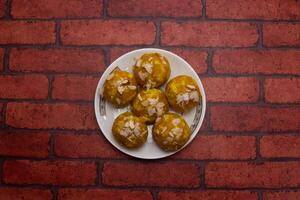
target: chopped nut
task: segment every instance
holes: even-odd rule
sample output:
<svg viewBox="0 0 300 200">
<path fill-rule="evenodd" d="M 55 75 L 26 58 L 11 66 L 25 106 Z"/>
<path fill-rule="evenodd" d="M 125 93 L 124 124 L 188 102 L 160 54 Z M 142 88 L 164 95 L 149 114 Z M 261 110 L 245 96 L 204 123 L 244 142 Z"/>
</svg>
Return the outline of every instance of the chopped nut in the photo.
<svg viewBox="0 0 300 200">
<path fill-rule="evenodd" d="M 133 131 L 134 135 L 139 136 L 140 134 L 140 127 L 138 123 L 135 125 L 135 127 Z"/>
<path fill-rule="evenodd" d="M 162 102 L 158 102 L 156 105 L 157 108 L 162 108 L 166 105 Z"/>
<path fill-rule="evenodd" d="M 161 117 L 157 117 L 155 121 L 156 122 L 160 121 L 161 119 Z"/>
<path fill-rule="evenodd" d="M 166 140 L 168 142 L 172 142 L 173 140 L 173 138 L 171 137 L 167 137 Z"/>
<path fill-rule="evenodd" d="M 126 86 L 131 90 L 135 90 L 136 88 L 136 86 L 132 85 L 130 85 Z"/>
<path fill-rule="evenodd" d="M 157 85 L 155 84 L 157 83 L 149 79 L 146 84 L 146 88 L 149 89 L 153 86 Z"/>
<path fill-rule="evenodd" d="M 182 135 L 182 133 L 178 133 L 175 138 L 177 140 L 179 140 Z"/>
<path fill-rule="evenodd" d="M 195 102 L 199 102 L 199 96 L 197 91 L 192 91 L 190 94 L 190 99 L 191 99 Z"/>
<path fill-rule="evenodd" d="M 131 121 L 127 121 L 124 126 L 127 127 L 131 128 L 129 129 L 134 129 L 135 127 L 134 121 L 130 120 Z"/>
<path fill-rule="evenodd" d="M 160 106 L 156 105 L 157 116 L 161 116 L 162 115 L 164 110 L 163 111 L 163 107 L 158 107 Z M 163 104 L 163 106 L 164 106 L 164 105 Z"/>
<path fill-rule="evenodd" d="M 148 77 L 148 73 L 145 73 L 141 71 L 139 71 L 138 74 L 139 77 L 142 81 L 146 81 L 144 80 Z"/>
<path fill-rule="evenodd" d="M 125 80 L 121 80 L 120 83 L 122 85 L 123 85 L 129 82 L 127 79 L 123 79 Z"/>
<path fill-rule="evenodd" d="M 151 74 L 152 73 L 152 69 L 153 65 L 149 63 L 145 63 L 144 65 L 143 63 L 143 66 L 148 73 Z"/>
<path fill-rule="evenodd" d="M 140 101 L 142 101 L 143 100 L 140 94 L 137 95 L 137 96 Z"/>
<path fill-rule="evenodd" d="M 187 88 L 191 89 L 195 89 L 195 86 L 189 84 L 188 83 Z"/>
<path fill-rule="evenodd" d="M 127 79 L 120 79 L 122 80 L 117 80 L 119 81 L 115 82 L 114 86 L 115 85 L 116 87 L 124 85 L 129 82 Z"/>
<path fill-rule="evenodd" d="M 172 124 L 175 126 L 179 125 L 180 121 L 181 120 L 177 118 L 172 120 Z"/>
<path fill-rule="evenodd" d="M 158 98 L 154 99 L 155 98 L 149 98 L 148 100 L 150 105 L 153 106 L 155 106 L 157 104 L 159 99 Z"/>
<path fill-rule="evenodd" d="M 157 116 L 159 116 L 163 115 L 163 109 L 156 109 L 157 111 Z"/>
<path fill-rule="evenodd" d="M 145 101 L 142 101 L 141 104 L 146 107 L 150 104 L 149 103 L 146 99 Z"/>
<path fill-rule="evenodd" d="M 175 135 L 172 131 L 168 133 L 169 136 L 173 138 L 174 136 L 175 138 Z"/>
<path fill-rule="evenodd" d="M 129 127 L 129 121 L 127 121 L 126 123 L 125 121 L 124 127 Z"/>
<path fill-rule="evenodd" d="M 178 94 L 176 97 L 176 102 L 177 104 L 181 104 L 185 102 L 185 101 L 189 101 L 189 94 L 188 93 L 184 93 L 182 94 Z"/>
<path fill-rule="evenodd" d="M 147 81 L 146 88 L 149 89 L 151 88 L 151 84 L 148 82 Z"/>
<path fill-rule="evenodd" d="M 155 114 L 156 112 L 155 108 L 153 107 L 148 107 L 148 114 L 151 116 Z"/>
<path fill-rule="evenodd" d="M 122 95 L 126 88 L 123 86 L 118 86 L 117 88 L 118 92 Z"/>
<path fill-rule="evenodd" d="M 182 130 L 184 129 L 177 127 L 174 128 L 170 131 L 177 135 L 178 134 L 182 133 L 184 131 Z"/>
<path fill-rule="evenodd" d="M 125 137 L 127 137 L 129 135 L 127 131 L 123 130 L 120 131 L 120 135 L 121 135 Z"/>
<path fill-rule="evenodd" d="M 157 115 L 160 116 L 163 114 L 164 110 L 163 107 L 164 109 L 165 104 L 162 102 L 158 102 L 156 105 Z"/>
</svg>

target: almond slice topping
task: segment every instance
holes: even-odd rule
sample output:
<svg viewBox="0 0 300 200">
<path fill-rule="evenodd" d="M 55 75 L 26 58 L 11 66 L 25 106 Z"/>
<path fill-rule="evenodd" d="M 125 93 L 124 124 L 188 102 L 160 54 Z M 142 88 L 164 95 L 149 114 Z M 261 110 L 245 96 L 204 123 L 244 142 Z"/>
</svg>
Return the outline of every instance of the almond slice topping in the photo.
<svg viewBox="0 0 300 200">
<path fill-rule="evenodd" d="M 136 86 L 132 85 L 130 85 L 126 86 L 131 90 L 135 90 L 136 88 Z"/>
<path fill-rule="evenodd" d="M 153 107 L 148 107 L 148 111 L 147 109 L 149 115 L 151 116 L 155 114 L 156 112 L 155 108 Z"/>
<path fill-rule="evenodd" d="M 145 107 L 146 107 L 150 104 L 149 103 L 146 99 L 145 101 L 142 101 L 141 104 Z"/>
<path fill-rule="evenodd" d="M 172 124 L 175 126 L 179 125 L 180 121 L 181 120 L 177 118 L 172 120 Z"/>
<path fill-rule="evenodd" d="M 195 86 L 189 84 L 188 83 L 187 88 L 191 89 L 195 89 Z"/>
<path fill-rule="evenodd" d="M 199 96 L 197 91 L 192 91 L 190 94 L 190 99 L 191 99 L 195 102 L 199 102 Z"/>
<path fill-rule="evenodd" d="M 117 88 L 118 92 L 122 95 L 126 88 L 123 86 L 118 86 Z"/>
<path fill-rule="evenodd" d="M 152 73 L 152 69 L 153 65 L 149 63 L 145 63 L 144 65 L 143 63 L 143 66 L 148 73 L 151 74 Z"/>
<path fill-rule="evenodd" d="M 130 128 L 130 129 L 134 129 L 135 128 L 135 124 L 134 121 L 130 120 L 126 122 L 124 126 Z"/>
<path fill-rule="evenodd" d="M 142 101 L 143 100 L 140 94 L 137 95 L 137 96 L 140 101 Z"/>
<path fill-rule="evenodd" d="M 141 71 L 139 71 L 138 74 L 139 78 L 143 81 L 145 81 L 149 74 L 147 73 L 145 73 Z"/>
<path fill-rule="evenodd" d="M 189 101 L 189 94 L 188 93 L 184 93 L 182 94 L 178 94 L 176 97 L 176 103 L 180 105 L 181 104 L 182 104 L 187 101 Z"/>
</svg>

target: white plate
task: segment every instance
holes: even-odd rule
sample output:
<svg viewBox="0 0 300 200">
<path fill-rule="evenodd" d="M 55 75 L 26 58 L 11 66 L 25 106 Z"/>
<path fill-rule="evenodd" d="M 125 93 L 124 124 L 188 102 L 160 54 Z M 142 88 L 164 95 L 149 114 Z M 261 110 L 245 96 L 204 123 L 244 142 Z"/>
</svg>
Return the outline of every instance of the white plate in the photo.
<svg viewBox="0 0 300 200">
<path fill-rule="evenodd" d="M 197 74 L 187 62 L 180 57 L 168 51 L 154 48 L 147 48 L 143 49 L 135 50 L 125 54 L 114 61 L 105 71 L 99 81 L 96 90 L 94 104 L 97 121 L 103 134 L 112 145 L 122 152 L 131 156 L 144 159 L 156 159 L 169 156 L 179 151 L 191 142 L 198 132 L 203 122 L 206 108 L 206 99 L 203 86 Z M 132 67 L 135 63 L 135 59 L 146 53 L 152 53 L 154 52 L 159 53 L 167 58 L 171 67 L 171 74 L 169 80 L 179 75 L 188 75 L 194 78 L 198 83 L 202 96 L 201 104 L 189 112 L 183 114 L 183 116 L 191 128 L 192 134 L 187 144 L 178 151 L 170 152 L 166 152 L 160 149 L 152 139 L 152 126 L 148 126 L 148 138 L 146 143 L 141 147 L 137 149 L 129 149 L 119 144 L 114 138 L 111 132 L 113 122 L 117 116 L 124 112 L 130 110 L 129 106 L 121 109 L 113 107 L 112 105 L 106 102 L 100 95 L 107 76 L 112 72 L 114 68 L 118 66 L 120 69 L 132 72 Z M 165 85 L 161 87 L 164 89 Z"/>
</svg>

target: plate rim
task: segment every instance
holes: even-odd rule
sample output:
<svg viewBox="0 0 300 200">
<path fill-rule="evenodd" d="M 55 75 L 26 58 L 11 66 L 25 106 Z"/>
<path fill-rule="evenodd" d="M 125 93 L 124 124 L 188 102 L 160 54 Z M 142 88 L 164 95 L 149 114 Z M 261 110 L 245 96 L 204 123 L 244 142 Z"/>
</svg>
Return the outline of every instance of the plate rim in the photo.
<svg viewBox="0 0 300 200">
<path fill-rule="evenodd" d="M 94 109 L 97 123 L 100 129 L 102 134 L 110 144 L 121 152 L 125 154 L 133 157 L 136 158 L 148 160 L 160 159 L 165 158 L 174 154 L 182 150 L 191 143 L 199 132 L 200 129 L 204 121 L 204 120 L 206 113 L 206 96 L 205 92 L 204 87 L 200 78 L 191 65 L 184 59 L 178 55 L 170 51 L 158 48 L 139 48 L 141 49 L 136 49 L 123 54 L 113 61 L 105 70 L 102 74 L 97 84 L 94 100 Z M 200 85 L 199 84 L 202 99 L 201 110 L 201 114 L 199 122 L 195 129 L 191 134 L 191 136 L 189 140 L 184 146 L 179 149 L 175 151 L 169 152 L 161 156 L 145 157 L 138 156 L 124 150 L 120 148 L 111 142 L 109 138 L 105 135 L 103 130 L 101 126 L 100 119 L 99 120 L 97 113 L 97 109 L 100 113 L 99 106 L 99 101 L 97 104 L 97 96 L 99 95 L 100 91 L 100 85 L 101 79 L 106 75 L 104 74 L 108 74 L 113 70 L 115 63 L 132 53 L 140 52 L 141 51 L 154 51 L 163 52 L 167 54 L 170 54 L 180 60 L 184 62 L 191 70 L 194 75 L 199 79 Z M 193 134 L 195 131 L 197 133 Z"/>
</svg>

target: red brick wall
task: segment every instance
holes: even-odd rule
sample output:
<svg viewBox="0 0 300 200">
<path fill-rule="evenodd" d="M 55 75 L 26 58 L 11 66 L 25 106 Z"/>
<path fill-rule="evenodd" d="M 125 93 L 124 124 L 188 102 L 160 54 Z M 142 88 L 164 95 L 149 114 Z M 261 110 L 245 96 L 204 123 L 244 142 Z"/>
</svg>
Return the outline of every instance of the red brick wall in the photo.
<svg viewBox="0 0 300 200">
<path fill-rule="evenodd" d="M 300 0 L 116 0 L 0 0 L 0 199 L 7 200 L 86 200 L 106 199 L 119 200 L 199 200 L 300 200 Z M 155 161 L 136 160 L 122 154 L 113 148 L 98 131 L 93 109 L 93 96 L 97 82 L 106 66 L 120 55 L 130 50 L 144 47 L 157 47 L 172 51 L 183 57 L 191 64 L 202 79 L 207 93 L 208 109 L 204 125 L 196 138 L 186 149 L 167 159 Z"/>
</svg>

